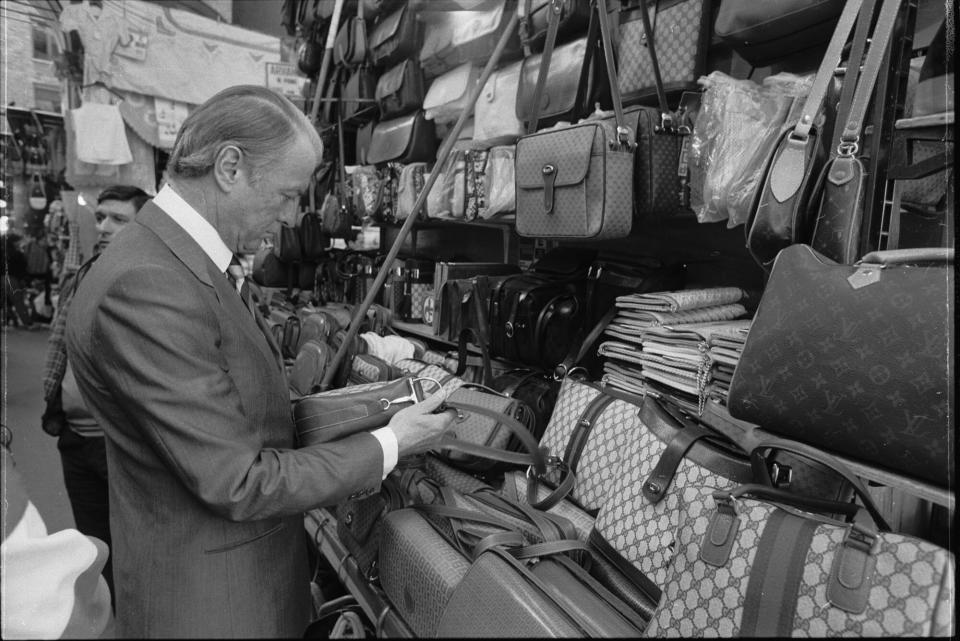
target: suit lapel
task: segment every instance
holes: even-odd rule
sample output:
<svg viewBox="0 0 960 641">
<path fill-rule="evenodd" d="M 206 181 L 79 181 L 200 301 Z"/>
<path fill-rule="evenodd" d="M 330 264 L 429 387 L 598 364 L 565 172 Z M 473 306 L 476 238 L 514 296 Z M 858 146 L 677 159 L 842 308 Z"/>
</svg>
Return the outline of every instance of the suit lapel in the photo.
<svg viewBox="0 0 960 641">
<path fill-rule="evenodd" d="M 153 231 L 177 257 L 199 280 L 213 289 L 221 306 L 229 318 L 233 320 L 257 347 L 268 361 L 282 368 L 282 360 L 279 349 L 263 319 L 256 313 L 254 318 L 226 277 L 217 267 L 202 248 L 187 232 L 152 201 L 148 201 L 138 215 L 136 221 Z"/>
</svg>

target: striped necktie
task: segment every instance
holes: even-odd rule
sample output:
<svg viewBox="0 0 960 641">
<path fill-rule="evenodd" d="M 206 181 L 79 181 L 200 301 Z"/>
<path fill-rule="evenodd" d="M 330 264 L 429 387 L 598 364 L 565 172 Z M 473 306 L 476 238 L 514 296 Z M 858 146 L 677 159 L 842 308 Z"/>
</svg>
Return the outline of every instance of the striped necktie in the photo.
<svg viewBox="0 0 960 641">
<path fill-rule="evenodd" d="M 241 283 L 239 290 L 239 295 L 250 313 L 255 316 L 251 298 L 249 284 L 245 276 L 243 268 L 236 256 L 233 256 L 232 260 L 225 273 L 228 280 L 237 292 L 237 284 Z"/>
</svg>

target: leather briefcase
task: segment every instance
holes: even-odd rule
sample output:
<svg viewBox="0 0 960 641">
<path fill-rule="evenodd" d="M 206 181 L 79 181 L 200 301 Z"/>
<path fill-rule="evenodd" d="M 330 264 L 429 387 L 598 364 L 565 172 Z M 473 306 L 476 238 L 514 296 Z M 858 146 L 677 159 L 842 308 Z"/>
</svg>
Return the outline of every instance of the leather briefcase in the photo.
<svg viewBox="0 0 960 641">
<path fill-rule="evenodd" d="M 378 164 L 390 162 L 406 163 L 417 162 L 434 162 L 437 143 L 433 121 L 426 121 L 421 110 L 406 116 L 377 123 L 373 131 L 366 156 L 366 164 Z"/>
<path fill-rule="evenodd" d="M 858 460 L 945 487 L 953 485 L 952 445 L 955 426 L 953 338 L 951 320 L 954 280 L 952 250 L 898 250 L 870 253 L 854 266 L 835 264 L 804 245 L 794 245 L 782 251 L 777 259 L 730 386 L 728 405 L 731 414 L 773 432 Z"/>
<path fill-rule="evenodd" d="M 406 4 L 398 10 L 382 18 L 377 24 L 373 32 L 369 37 L 369 54 L 371 62 L 377 67 L 387 67 L 395 65 L 406 59 L 415 60 L 420 47 L 421 28 L 414 11 Z"/>
<path fill-rule="evenodd" d="M 376 83 L 375 98 L 383 118 L 391 118 L 407 114 L 420 109 L 424 99 L 424 85 L 422 73 L 415 61 L 406 60 L 385 72 Z"/>
</svg>

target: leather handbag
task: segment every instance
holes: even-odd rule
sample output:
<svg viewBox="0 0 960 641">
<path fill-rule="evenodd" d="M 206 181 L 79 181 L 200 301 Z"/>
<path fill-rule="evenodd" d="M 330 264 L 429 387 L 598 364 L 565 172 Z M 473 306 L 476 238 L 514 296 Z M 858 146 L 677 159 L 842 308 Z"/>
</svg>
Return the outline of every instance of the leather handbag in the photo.
<svg viewBox="0 0 960 641">
<path fill-rule="evenodd" d="M 953 300 L 953 250 L 898 250 L 870 253 L 854 266 L 836 264 L 804 245 L 794 245 L 782 251 L 777 259 L 731 383 L 728 401 L 730 414 L 774 432 L 861 461 L 944 487 L 953 487 L 954 465 L 951 447 L 955 426 L 953 359 L 954 347 L 947 301 Z"/>
<path fill-rule="evenodd" d="M 821 176 L 822 192 L 815 222 L 810 238 L 810 245 L 819 253 L 836 262 L 852 265 L 860 256 L 862 222 L 865 193 L 868 188 L 865 167 L 858 156 L 860 137 L 880 70 L 901 4 L 900 0 L 888 0 L 883 3 L 876 25 L 870 37 L 870 46 L 862 71 L 850 67 L 844 75 L 844 86 L 838 111 L 838 135 L 834 134 L 835 146 Z M 869 23 L 867 19 L 858 21 L 857 33 L 850 59 L 859 59 L 862 54 L 857 45 L 868 36 L 860 28 Z M 872 17 L 874 1 L 866 0 L 861 15 L 865 18 Z"/>
<path fill-rule="evenodd" d="M 845 4 L 844 0 L 777 0 L 758 3 L 751 0 L 722 0 L 714 25 L 714 33 L 730 46 L 754 67 L 763 67 L 787 56 L 825 44 L 836 25 L 839 16 Z"/>
<path fill-rule="evenodd" d="M 480 69 L 470 63 L 465 63 L 435 78 L 431 84 L 422 101 L 425 119 L 434 120 L 438 124 L 453 123 L 468 106 L 467 102 L 480 74 Z"/>
<path fill-rule="evenodd" d="M 379 20 L 369 38 L 369 56 L 372 64 L 379 67 L 391 67 L 406 59 L 415 60 L 420 48 L 421 28 L 414 11 L 405 3 L 401 8 Z"/>
<path fill-rule="evenodd" d="M 539 117 L 537 108 L 528 124 L 528 135 L 518 140 L 516 158 L 517 232 L 522 236 L 545 238 L 574 238 L 598 240 L 628 236 L 632 226 L 634 138 L 625 121 L 619 94 L 605 0 L 599 0 L 597 10 L 602 19 L 598 19 L 606 62 L 607 76 L 613 96 L 616 126 L 615 132 L 597 122 L 587 122 L 561 129 L 534 133 Z M 553 12 L 544 55 L 548 62 L 539 71 L 532 104 L 538 105 L 549 69 L 549 57 L 556 31 L 556 14 Z"/>
<path fill-rule="evenodd" d="M 498 415 L 502 415 L 515 419 L 535 439 L 532 429 L 533 416 L 529 408 L 522 402 L 489 388 L 472 383 L 467 383 L 448 395 L 447 404 L 458 409 L 457 416 L 449 430 L 459 440 L 509 451 L 522 451 L 522 444 L 514 438 L 512 433 Z M 495 461 L 456 452 L 452 452 L 444 457 L 451 465 L 473 471 L 489 471 L 495 467 Z M 485 408 L 488 412 L 482 413 L 475 408 Z"/>
<path fill-rule="evenodd" d="M 693 635 L 734 637 L 845 636 L 885 637 L 954 635 L 953 609 L 954 559 L 950 552 L 921 539 L 883 531 L 882 525 L 853 524 L 810 513 L 805 501 L 793 502 L 795 496 L 762 486 L 748 485 L 724 491 L 690 487 L 683 492 L 676 550 L 663 598 L 645 633 L 650 636 L 685 637 Z"/>
<path fill-rule="evenodd" d="M 297 347 L 299 343 L 300 319 L 295 313 L 287 310 L 274 308 L 270 310 L 268 321 L 270 325 L 275 339 L 280 348 L 283 357 L 289 359 L 295 358 L 297 354 Z"/>
<path fill-rule="evenodd" d="M 288 263 L 299 262 L 302 258 L 302 254 L 299 231 L 296 227 L 282 224 L 276 238 L 274 249 L 274 253 L 281 262 Z"/>
<path fill-rule="evenodd" d="M 523 123 L 516 115 L 517 96 L 522 62 L 515 62 L 492 72 L 477 99 L 474 115 L 474 139 L 489 144 L 513 144 L 524 132 Z"/>
<path fill-rule="evenodd" d="M 595 70 L 593 48 L 589 46 L 591 40 L 588 36 L 554 48 L 550 59 L 549 70 L 539 103 L 540 126 L 547 127 L 561 121 L 574 122 L 589 113 L 594 96 Z M 535 54 L 523 59 L 515 106 L 516 118 L 529 126 L 535 112 L 534 95 L 543 54 Z"/>
<path fill-rule="evenodd" d="M 424 100 L 424 84 L 421 70 L 414 60 L 406 60 L 387 71 L 378 79 L 374 95 L 383 118 L 390 118 L 410 113 L 419 110 Z"/>
<path fill-rule="evenodd" d="M 293 411 L 298 447 L 304 447 L 324 443 L 364 431 L 369 431 L 385 426 L 398 411 L 424 399 L 424 394 L 420 379 L 408 376 L 384 383 L 371 383 L 307 395 L 294 402 Z"/>
<path fill-rule="evenodd" d="M 371 354 L 358 354 L 351 360 L 351 367 L 347 382 L 351 385 L 389 381 L 400 377 L 399 370 L 382 359 Z"/>
<path fill-rule="evenodd" d="M 433 122 L 425 120 L 422 110 L 408 115 L 386 121 L 381 121 L 375 126 L 367 153 L 367 164 L 376 164 L 392 162 L 404 164 L 414 162 L 431 162 L 435 160 L 437 142 Z"/>
<path fill-rule="evenodd" d="M 591 8 L 589 0 L 518 0 L 517 13 L 520 20 L 518 29 L 522 46 L 532 51 L 543 51 L 551 13 L 554 9 L 554 3 L 558 4 L 559 16 L 557 35 L 557 42 L 567 42 L 585 33 L 591 19 Z"/>
<path fill-rule="evenodd" d="M 301 344 L 296 356 L 293 367 L 289 375 L 289 385 L 293 392 L 299 397 L 305 396 L 314 393 L 321 382 L 325 371 L 334 355 L 330 347 L 325 341 L 317 339 L 309 339 Z"/>
<path fill-rule="evenodd" d="M 845 43 L 852 30 L 863 0 L 850 0 L 845 6 L 797 122 L 786 126 L 774 152 L 761 189 L 757 205 L 745 225 L 747 248 L 757 263 L 768 271 L 779 250 L 795 243 L 809 240 L 812 224 L 810 210 L 816 179 L 825 162 L 835 114 L 832 100 L 826 100 Z"/>
<path fill-rule="evenodd" d="M 330 242 L 330 238 L 323 232 L 323 224 L 321 215 L 316 212 L 307 212 L 301 218 L 297 228 L 299 232 L 299 242 L 301 249 L 301 260 L 311 262 L 321 260 L 325 255 L 326 249 Z"/>
<path fill-rule="evenodd" d="M 478 64 L 485 63 L 490 57 L 516 6 L 516 0 L 498 0 L 493 7 L 482 11 L 478 10 L 466 14 L 459 12 L 447 12 L 439 14 L 439 21 L 430 23 L 426 30 L 423 45 L 420 51 L 420 60 L 426 78 L 434 78 L 467 62 Z M 519 39 L 515 34 L 508 41 L 500 57 L 501 62 L 518 59 L 521 53 Z"/>
<path fill-rule="evenodd" d="M 495 377 L 491 384 L 492 388 L 525 404 L 532 414 L 531 434 L 539 441 L 542 437 L 551 416 L 556 403 L 560 386 L 560 382 L 538 370 L 519 368 L 514 368 Z"/>
<path fill-rule="evenodd" d="M 335 37 L 333 52 L 333 61 L 341 67 L 352 68 L 363 64 L 367 56 L 367 31 L 364 13 L 364 2 L 357 2 L 357 15 L 348 17 L 341 26 Z"/>
<path fill-rule="evenodd" d="M 286 263 L 281 262 L 272 248 L 265 248 L 258 251 L 254 256 L 253 269 L 251 276 L 256 283 L 263 287 L 287 287 L 289 275 L 290 266 Z"/>
<path fill-rule="evenodd" d="M 657 82 L 649 50 L 655 47 L 659 63 L 660 81 L 667 92 L 698 89 L 697 80 L 704 72 L 710 36 L 711 2 L 700 0 L 627 0 L 621 3 L 619 19 L 619 35 L 617 52 L 619 88 L 625 102 L 635 102 L 655 96 Z M 650 41 L 644 27 L 642 14 L 646 11 L 653 28 L 653 42 Z"/>
<path fill-rule="evenodd" d="M 351 72 L 341 90 L 341 98 L 340 102 L 343 120 L 354 124 L 364 123 L 378 118 L 379 114 L 376 99 L 377 76 L 369 66 L 359 66 Z M 358 163 L 362 164 L 359 158 Z"/>
</svg>

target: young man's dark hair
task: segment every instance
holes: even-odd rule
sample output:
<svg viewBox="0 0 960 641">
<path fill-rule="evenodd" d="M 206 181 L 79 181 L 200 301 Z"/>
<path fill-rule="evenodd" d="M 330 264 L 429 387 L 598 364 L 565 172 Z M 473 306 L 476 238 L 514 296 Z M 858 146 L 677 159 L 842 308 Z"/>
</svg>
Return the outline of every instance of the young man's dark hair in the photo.
<svg viewBox="0 0 960 641">
<path fill-rule="evenodd" d="M 142 207 L 151 197 L 151 196 L 138 187 L 127 185 L 115 185 L 106 188 L 99 193 L 97 197 L 98 204 L 108 200 L 128 201 L 133 203 L 135 210 L 139 211 Z"/>
</svg>

